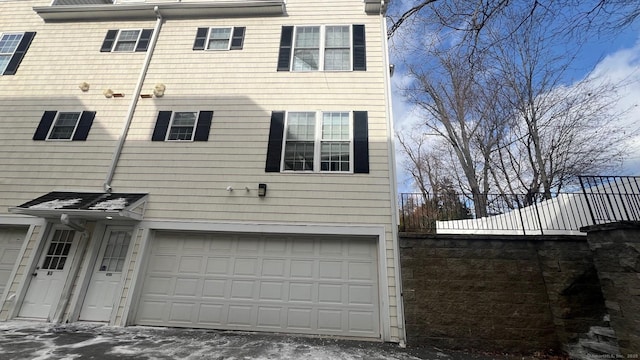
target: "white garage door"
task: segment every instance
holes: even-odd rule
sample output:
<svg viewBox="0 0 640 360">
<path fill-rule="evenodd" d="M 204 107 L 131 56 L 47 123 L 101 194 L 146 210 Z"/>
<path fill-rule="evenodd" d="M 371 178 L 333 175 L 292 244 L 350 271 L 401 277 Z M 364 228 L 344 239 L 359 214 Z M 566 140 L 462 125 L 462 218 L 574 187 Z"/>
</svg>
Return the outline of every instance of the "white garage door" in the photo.
<svg viewBox="0 0 640 360">
<path fill-rule="evenodd" d="M 27 228 L 8 228 L 0 227 L 0 297 L 4 291 L 16 261 L 25 236 L 27 232 Z"/>
<path fill-rule="evenodd" d="M 338 335 L 380 338 L 377 271 L 377 253 L 375 240 L 362 238 L 340 238 L 324 236 L 309 236 L 234 234 L 201 234 L 157 233 L 153 240 L 135 320 L 136 324 L 169 326 Z"/>
</svg>

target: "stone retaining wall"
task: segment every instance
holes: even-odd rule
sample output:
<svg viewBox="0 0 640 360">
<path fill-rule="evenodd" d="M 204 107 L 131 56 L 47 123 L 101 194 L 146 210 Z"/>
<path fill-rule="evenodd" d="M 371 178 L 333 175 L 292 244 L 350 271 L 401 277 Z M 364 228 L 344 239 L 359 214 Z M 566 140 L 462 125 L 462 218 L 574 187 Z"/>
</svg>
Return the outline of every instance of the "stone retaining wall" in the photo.
<svg viewBox="0 0 640 360">
<path fill-rule="evenodd" d="M 611 326 L 615 331 L 621 353 L 626 358 L 640 358 L 640 222 L 621 222 L 594 226 L 585 228 L 588 234 L 589 243 L 593 252 L 596 266 L 601 283 L 607 309 L 611 319 Z"/>
<path fill-rule="evenodd" d="M 455 348 L 471 348 L 479 350 L 529 352 L 560 348 L 565 344 L 576 341 L 579 335 L 588 331 L 590 326 L 602 324 L 606 310 L 591 252 L 584 236 L 549 237 L 511 236 L 401 234 L 400 240 L 403 289 L 408 345 L 415 346 L 425 344 Z"/>
</svg>

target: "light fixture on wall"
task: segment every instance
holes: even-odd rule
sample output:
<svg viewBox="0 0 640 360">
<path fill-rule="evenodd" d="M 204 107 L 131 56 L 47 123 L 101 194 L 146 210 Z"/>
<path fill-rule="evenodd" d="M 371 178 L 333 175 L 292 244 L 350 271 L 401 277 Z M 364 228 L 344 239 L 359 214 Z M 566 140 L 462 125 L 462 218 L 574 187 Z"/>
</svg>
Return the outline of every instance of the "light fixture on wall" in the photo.
<svg viewBox="0 0 640 360">
<path fill-rule="evenodd" d="M 166 87 L 164 84 L 160 83 L 159 83 L 155 85 L 153 91 L 153 95 L 157 97 L 163 97 L 166 89 Z"/>
<path fill-rule="evenodd" d="M 258 186 L 258 196 L 260 197 L 264 197 L 266 196 L 267 188 L 267 184 L 263 183 L 259 183 Z"/>
<path fill-rule="evenodd" d="M 89 90 L 90 88 L 90 84 L 86 82 L 82 82 L 77 86 L 79 87 L 81 91 L 85 92 Z"/>
</svg>

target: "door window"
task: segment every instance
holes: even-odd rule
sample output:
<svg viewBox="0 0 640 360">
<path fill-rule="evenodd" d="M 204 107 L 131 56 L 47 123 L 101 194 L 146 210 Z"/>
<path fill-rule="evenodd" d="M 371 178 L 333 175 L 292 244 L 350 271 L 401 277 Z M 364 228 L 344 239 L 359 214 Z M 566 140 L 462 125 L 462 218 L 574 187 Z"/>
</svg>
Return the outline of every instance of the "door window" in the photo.
<svg viewBox="0 0 640 360">
<path fill-rule="evenodd" d="M 110 233 L 99 271 L 104 272 L 121 272 L 123 267 L 129 245 L 131 234 L 127 231 L 114 231 Z"/>
<path fill-rule="evenodd" d="M 49 245 L 49 248 L 42 265 L 42 270 L 63 270 L 69 254 L 75 233 L 73 230 L 56 230 L 52 239 Z"/>
</svg>

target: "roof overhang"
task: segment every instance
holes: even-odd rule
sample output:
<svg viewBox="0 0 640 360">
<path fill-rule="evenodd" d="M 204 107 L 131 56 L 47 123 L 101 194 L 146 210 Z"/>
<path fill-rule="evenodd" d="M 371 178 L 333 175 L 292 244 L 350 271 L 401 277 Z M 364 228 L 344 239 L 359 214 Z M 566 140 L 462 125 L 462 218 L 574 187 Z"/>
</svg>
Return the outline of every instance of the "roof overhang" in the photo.
<svg viewBox="0 0 640 360">
<path fill-rule="evenodd" d="M 155 12 L 156 7 L 162 16 L 169 19 L 225 17 L 236 16 L 275 16 L 285 14 L 285 0 L 230 0 L 222 1 L 210 0 L 212 1 L 182 2 L 156 2 L 113 4 L 63 5 L 41 6 L 32 8 L 43 19 L 48 22 L 63 21 L 87 21 L 123 19 L 128 20 L 154 20 L 158 17 Z"/>
<path fill-rule="evenodd" d="M 9 208 L 9 212 L 51 219 L 60 219 L 63 214 L 67 217 L 84 220 L 114 220 L 139 221 L 143 219 L 148 194 L 130 193 L 101 193 L 79 192 L 51 192 L 16 207 Z"/>
</svg>

